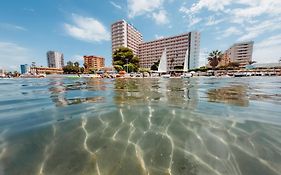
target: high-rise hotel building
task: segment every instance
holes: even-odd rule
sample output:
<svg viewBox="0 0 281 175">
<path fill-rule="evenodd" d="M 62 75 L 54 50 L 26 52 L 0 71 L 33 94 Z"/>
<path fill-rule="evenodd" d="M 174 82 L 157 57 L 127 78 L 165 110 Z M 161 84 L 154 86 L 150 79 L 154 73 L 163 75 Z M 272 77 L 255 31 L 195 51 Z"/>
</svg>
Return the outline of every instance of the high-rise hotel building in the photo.
<svg viewBox="0 0 281 175">
<path fill-rule="evenodd" d="M 47 57 L 48 67 L 51 68 L 63 68 L 64 66 L 64 57 L 62 53 L 54 51 L 48 51 L 47 53 Z"/>
<path fill-rule="evenodd" d="M 111 26 L 112 52 L 112 53 L 117 49 L 120 47 L 127 47 L 131 49 L 135 55 L 139 55 L 139 44 L 143 42 L 142 34 L 132 25 L 123 20 L 116 22 L 113 24 Z"/>
<path fill-rule="evenodd" d="M 252 57 L 254 41 L 248 41 L 246 42 L 242 42 L 233 44 L 230 48 L 226 50 L 224 54 L 227 56 L 230 62 L 235 62 L 240 64 L 240 67 L 243 67 L 247 65 L 252 61 Z"/>
<path fill-rule="evenodd" d="M 190 32 L 185 34 L 169 37 L 140 44 L 140 66 L 144 68 L 149 68 L 156 62 L 160 59 L 163 52 L 166 47 L 167 55 L 168 70 L 173 70 L 177 66 L 183 66 L 184 60 L 187 53 L 188 60 L 188 69 L 198 68 L 199 64 L 200 41 L 200 32 Z"/>
<path fill-rule="evenodd" d="M 187 54 L 188 62 L 188 69 L 198 68 L 199 64 L 200 42 L 200 32 L 191 32 L 180 35 L 165 38 L 147 42 L 143 42 L 142 36 L 140 32 L 135 29 L 132 25 L 128 24 L 124 19 L 113 24 L 112 25 L 112 53 L 119 47 L 123 46 L 132 49 L 135 55 L 139 56 L 140 60 L 140 67 L 145 68 L 150 68 L 155 62 L 159 61 L 164 50 L 166 49 L 167 53 L 168 70 L 173 70 L 177 66 L 183 66 L 184 60 Z"/>
</svg>

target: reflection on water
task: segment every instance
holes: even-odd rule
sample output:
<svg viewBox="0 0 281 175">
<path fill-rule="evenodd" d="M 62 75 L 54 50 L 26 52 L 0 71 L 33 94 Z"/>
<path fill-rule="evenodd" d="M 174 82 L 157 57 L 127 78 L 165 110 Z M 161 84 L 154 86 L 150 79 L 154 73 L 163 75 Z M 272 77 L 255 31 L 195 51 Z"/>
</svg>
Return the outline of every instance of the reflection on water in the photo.
<svg viewBox="0 0 281 175">
<path fill-rule="evenodd" d="M 217 175 L 264 174 L 275 175 L 281 173 L 281 138 L 280 117 L 281 109 L 280 105 L 281 83 L 277 78 L 249 78 L 246 85 L 243 78 L 216 79 L 206 78 L 193 78 L 188 80 L 176 79 L 125 79 L 107 80 L 85 79 L 75 80 L 71 79 L 57 78 L 58 79 L 28 80 L 0 80 L 0 87 L 0 124 L 0 174 L 11 175 L 47 175 L 51 174 L 66 175 L 75 174 L 118 175 L 130 174 L 139 175 L 188 175 Z"/>
<path fill-rule="evenodd" d="M 64 106 L 83 103 L 91 103 L 104 102 L 104 97 L 97 94 L 93 96 L 88 96 L 87 91 L 105 91 L 106 89 L 106 84 L 105 82 L 93 79 L 88 79 L 90 80 L 86 80 L 86 82 L 80 82 L 78 81 L 71 84 L 63 84 L 63 82 L 59 81 L 50 82 L 49 86 L 50 96 L 52 100 L 58 107 L 60 106 Z M 68 94 L 73 94 L 72 96 Z"/>
<path fill-rule="evenodd" d="M 195 108 L 198 100 L 197 90 L 194 86 L 198 85 L 196 81 L 193 82 L 193 85 L 191 85 L 189 80 L 183 81 L 180 79 L 170 79 L 166 80 L 160 79 L 141 79 L 143 80 L 136 79 L 130 80 L 132 79 L 117 79 L 115 82 L 115 91 L 117 92 L 115 95 L 115 100 L 118 105 L 123 103 L 128 104 L 135 104 L 137 105 L 141 103 L 156 104 L 161 104 L 169 106 L 187 107 L 191 107 Z"/>
<path fill-rule="evenodd" d="M 228 103 L 234 105 L 243 106 L 245 107 L 249 105 L 249 101 L 247 93 L 247 90 L 245 86 L 237 85 L 232 85 L 234 86 L 227 87 L 223 87 L 216 89 L 210 89 L 207 94 L 208 94 L 209 101 L 214 102 L 219 102 Z"/>
</svg>

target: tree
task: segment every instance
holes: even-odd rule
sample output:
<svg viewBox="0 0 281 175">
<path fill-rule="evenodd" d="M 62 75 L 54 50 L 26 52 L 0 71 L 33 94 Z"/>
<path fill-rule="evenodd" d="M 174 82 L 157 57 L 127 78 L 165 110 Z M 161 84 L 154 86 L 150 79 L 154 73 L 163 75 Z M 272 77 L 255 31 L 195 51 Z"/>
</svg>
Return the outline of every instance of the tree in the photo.
<svg viewBox="0 0 281 175">
<path fill-rule="evenodd" d="M 114 69 L 119 72 L 119 71 L 123 70 L 123 67 L 119 65 L 114 65 Z"/>
<path fill-rule="evenodd" d="M 148 72 L 149 74 L 150 70 L 149 68 L 139 68 L 139 72 L 144 73 L 144 72 Z"/>
<path fill-rule="evenodd" d="M 240 66 L 241 65 L 237 62 L 230 62 L 228 66 L 234 68 L 236 68 Z"/>
<path fill-rule="evenodd" d="M 12 75 L 14 76 L 12 77 L 19 77 L 20 73 L 18 71 L 14 71 Z"/>
<path fill-rule="evenodd" d="M 249 65 L 251 65 L 257 62 L 255 61 L 249 61 L 249 63 L 248 61 Z"/>
<path fill-rule="evenodd" d="M 31 67 L 36 67 L 36 63 L 34 62 L 32 62 Z"/>
<path fill-rule="evenodd" d="M 90 74 L 94 74 L 99 70 L 96 68 L 90 68 L 89 71 Z"/>
<path fill-rule="evenodd" d="M 74 62 L 74 66 L 76 67 L 79 67 L 79 62 Z"/>
<path fill-rule="evenodd" d="M 124 70 L 128 70 L 128 72 L 137 72 L 138 70 L 138 69 L 134 64 L 130 63 L 128 64 L 126 64 L 123 66 Z"/>
<path fill-rule="evenodd" d="M 221 51 L 215 50 L 213 51 L 210 53 L 209 52 L 209 57 L 207 58 L 209 63 L 213 70 L 215 69 L 215 68 L 219 63 L 220 60 L 221 62 L 222 55 L 223 55 Z"/>
<path fill-rule="evenodd" d="M 84 67 L 80 67 L 80 72 L 83 73 L 84 73 L 85 69 Z"/>
<path fill-rule="evenodd" d="M 128 72 L 137 71 L 138 71 L 139 65 L 139 58 L 136 56 L 134 56 L 133 51 L 130 49 L 125 47 L 121 47 L 114 51 L 114 52 L 112 56 L 113 58 L 113 64 L 114 68 L 118 71 L 122 70 L 126 70 L 125 67 L 127 68 L 128 66 Z M 130 67 L 130 71 L 129 69 Z"/>
<path fill-rule="evenodd" d="M 77 73 L 84 72 L 84 67 L 82 70 L 79 66 L 79 63 L 78 62 L 74 62 L 74 63 L 70 61 L 68 61 L 66 66 L 63 67 L 64 74 L 65 73 L 69 74 L 71 73 L 75 73 L 75 74 Z"/>
<path fill-rule="evenodd" d="M 67 66 L 73 66 L 73 63 L 70 61 L 68 61 L 67 64 Z"/>
<path fill-rule="evenodd" d="M 151 66 L 151 70 L 158 70 L 159 64 L 160 64 L 160 60 L 156 61 L 158 62 L 153 62 L 155 63 Z"/>
</svg>

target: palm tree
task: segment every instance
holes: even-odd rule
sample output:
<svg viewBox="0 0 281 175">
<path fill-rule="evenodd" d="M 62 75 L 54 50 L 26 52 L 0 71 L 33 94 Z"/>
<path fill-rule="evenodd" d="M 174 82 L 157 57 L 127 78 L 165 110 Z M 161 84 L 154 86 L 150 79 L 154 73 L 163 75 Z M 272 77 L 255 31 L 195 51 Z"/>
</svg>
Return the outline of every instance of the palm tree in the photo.
<svg viewBox="0 0 281 175">
<path fill-rule="evenodd" d="M 212 67 L 213 71 L 215 68 L 219 63 L 219 61 L 221 61 L 221 59 L 222 55 L 223 55 L 221 51 L 215 50 L 213 51 L 210 53 L 209 52 L 209 57 L 207 58 L 209 63 Z"/>
</svg>

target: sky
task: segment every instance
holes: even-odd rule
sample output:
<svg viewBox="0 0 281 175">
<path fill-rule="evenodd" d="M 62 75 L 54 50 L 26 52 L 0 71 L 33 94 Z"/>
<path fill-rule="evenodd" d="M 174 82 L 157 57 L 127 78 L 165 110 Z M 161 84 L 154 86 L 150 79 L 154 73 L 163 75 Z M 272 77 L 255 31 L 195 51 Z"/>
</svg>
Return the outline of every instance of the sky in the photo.
<svg viewBox="0 0 281 175">
<path fill-rule="evenodd" d="M 148 41 L 164 37 L 176 35 L 192 31 L 201 31 L 200 65 L 207 64 L 206 60 L 207 54 L 213 50 L 220 50 L 224 51 L 236 42 L 254 40 L 254 48 L 253 59 L 259 63 L 277 62 L 281 57 L 281 0 L 162 0 L 24 0 L 1 0 L 0 11 L 0 67 L 9 70 L 19 70 L 19 64 L 30 64 L 35 61 L 37 66 L 47 66 L 46 52 L 50 50 L 60 51 L 64 54 L 65 62 L 70 61 L 77 61 L 83 64 L 83 55 L 96 55 L 105 57 L 107 66 L 111 65 L 111 49 L 110 28 L 111 24 L 120 19 L 124 19 L 135 26 L 143 35 L 144 41 Z"/>
</svg>

